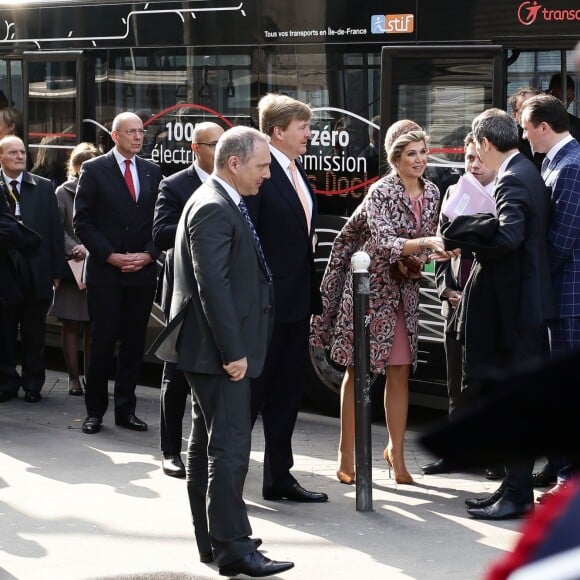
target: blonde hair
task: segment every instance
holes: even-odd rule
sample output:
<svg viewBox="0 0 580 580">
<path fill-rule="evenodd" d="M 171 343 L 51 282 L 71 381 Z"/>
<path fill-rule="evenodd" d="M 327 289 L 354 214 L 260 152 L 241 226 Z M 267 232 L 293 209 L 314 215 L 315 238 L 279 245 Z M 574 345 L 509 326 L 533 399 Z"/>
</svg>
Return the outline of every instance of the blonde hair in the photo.
<svg viewBox="0 0 580 580">
<path fill-rule="evenodd" d="M 304 103 L 286 95 L 269 93 L 262 97 L 258 104 L 259 122 L 260 130 L 266 135 L 271 136 L 275 127 L 279 127 L 284 130 L 288 127 L 293 120 L 305 121 L 309 122 L 312 116 L 312 111 L 310 107 Z"/>
<path fill-rule="evenodd" d="M 83 162 L 100 155 L 100 151 L 96 147 L 96 146 L 89 142 L 81 142 L 71 151 L 67 166 L 67 177 L 78 177 L 80 173 L 80 169 Z"/>
</svg>

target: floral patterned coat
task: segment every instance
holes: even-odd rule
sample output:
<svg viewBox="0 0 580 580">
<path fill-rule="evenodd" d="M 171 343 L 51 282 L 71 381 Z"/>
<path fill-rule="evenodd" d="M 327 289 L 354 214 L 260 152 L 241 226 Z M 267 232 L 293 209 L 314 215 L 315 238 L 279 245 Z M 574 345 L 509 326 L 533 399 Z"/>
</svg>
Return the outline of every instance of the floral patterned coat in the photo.
<svg viewBox="0 0 580 580">
<path fill-rule="evenodd" d="M 417 359 L 419 287 L 418 280 L 409 280 L 399 283 L 390 274 L 389 266 L 399 260 L 406 240 L 436 234 L 440 192 L 434 183 L 423 179 L 424 188 L 421 225 L 418 229 L 411 201 L 401 180 L 396 173 L 390 173 L 379 180 L 351 216 L 335 239 L 321 285 L 323 313 L 312 317 L 310 335 L 311 345 L 329 349 L 331 359 L 341 366 L 352 366 L 354 354 L 353 341 L 353 296 L 350 258 L 357 251 L 366 251 L 372 260 L 369 268 L 370 288 L 370 371 L 376 373 L 385 373 L 393 339 L 399 302 L 403 302 L 404 316 L 408 333 L 414 369 Z"/>
</svg>

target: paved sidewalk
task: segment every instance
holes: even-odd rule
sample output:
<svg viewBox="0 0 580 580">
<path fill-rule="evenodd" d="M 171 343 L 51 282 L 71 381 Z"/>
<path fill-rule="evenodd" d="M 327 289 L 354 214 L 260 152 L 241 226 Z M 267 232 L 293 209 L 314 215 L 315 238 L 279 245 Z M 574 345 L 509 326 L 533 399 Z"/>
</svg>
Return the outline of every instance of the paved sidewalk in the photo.
<svg viewBox="0 0 580 580">
<path fill-rule="evenodd" d="M 168 477 L 161 473 L 158 448 L 159 390 L 138 386 L 138 416 L 149 423 L 150 431 L 139 434 L 114 426 L 112 408 L 105 417 L 103 431 L 94 437 L 82 434 L 80 425 L 85 415 L 83 398 L 68 396 L 66 379 L 63 373 L 50 372 L 40 404 L 28 404 L 21 398 L 0 405 L 0 579 L 45 580 L 72 580 L 106 578 L 219 579 L 216 567 L 201 564 L 197 559 L 184 481 Z M 391 579 L 460 580 L 479 579 L 493 561 L 513 545 L 521 522 L 484 523 L 467 518 L 462 501 L 467 497 L 491 492 L 497 485 L 474 473 L 416 477 L 416 486 L 398 486 L 389 478 L 382 455 L 386 437 L 384 425 L 373 424 L 373 512 L 362 513 L 355 511 L 355 487 L 342 485 L 335 478 L 338 419 L 301 412 L 294 436 L 295 474 L 305 488 L 327 492 L 331 500 L 326 504 L 302 504 L 264 501 L 260 494 L 263 447 L 261 424 L 256 425 L 245 495 L 255 536 L 264 539 L 264 551 L 270 558 L 294 561 L 297 567 L 279 577 L 290 580 L 321 579 Z M 431 459 L 416 444 L 417 427 L 409 428 L 406 457 L 411 473 L 420 474 L 419 465 Z"/>
</svg>

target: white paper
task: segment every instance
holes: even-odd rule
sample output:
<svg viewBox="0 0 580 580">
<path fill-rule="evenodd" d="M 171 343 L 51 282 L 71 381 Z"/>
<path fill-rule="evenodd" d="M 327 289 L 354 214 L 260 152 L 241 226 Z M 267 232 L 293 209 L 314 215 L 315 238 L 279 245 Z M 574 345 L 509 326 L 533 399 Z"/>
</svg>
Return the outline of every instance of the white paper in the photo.
<svg viewBox="0 0 580 580">
<path fill-rule="evenodd" d="M 460 215 L 472 215 L 476 213 L 490 213 L 497 216 L 497 212 L 494 199 L 477 180 L 472 174 L 467 172 L 459 178 L 449 195 L 444 201 L 442 205 L 441 212 L 451 220 Z"/>
</svg>

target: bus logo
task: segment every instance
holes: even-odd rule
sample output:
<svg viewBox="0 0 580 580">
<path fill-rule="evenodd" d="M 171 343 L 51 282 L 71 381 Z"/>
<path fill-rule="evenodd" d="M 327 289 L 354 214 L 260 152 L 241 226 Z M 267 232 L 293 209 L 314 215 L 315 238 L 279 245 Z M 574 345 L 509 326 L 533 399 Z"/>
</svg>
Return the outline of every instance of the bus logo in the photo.
<svg viewBox="0 0 580 580">
<path fill-rule="evenodd" d="M 525 26 L 529 26 L 535 22 L 538 16 L 539 11 L 542 9 L 542 5 L 536 0 L 530 1 L 528 0 L 523 2 L 519 5 L 517 13 L 518 19 L 521 24 Z"/>
<path fill-rule="evenodd" d="M 386 15 L 375 15 L 371 16 L 371 33 L 375 34 L 414 33 L 414 14 L 388 14 Z"/>
</svg>

